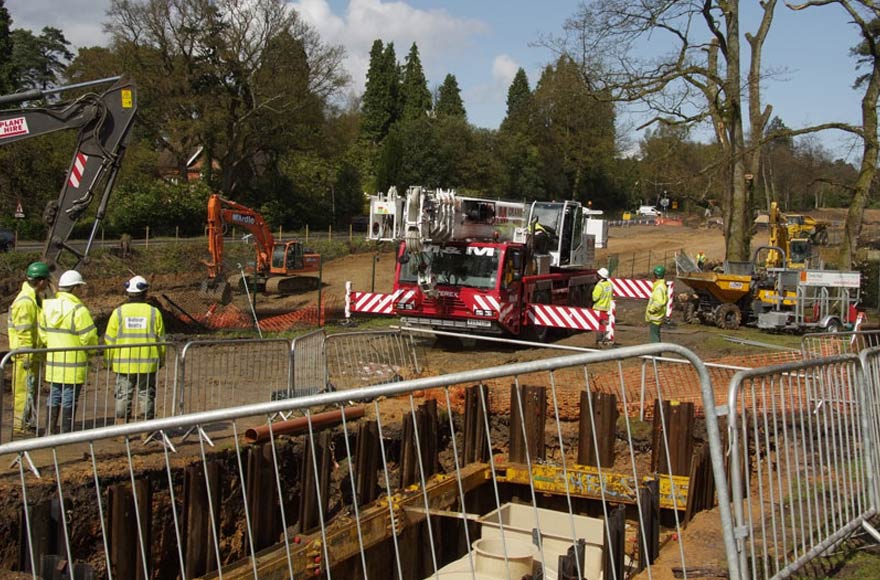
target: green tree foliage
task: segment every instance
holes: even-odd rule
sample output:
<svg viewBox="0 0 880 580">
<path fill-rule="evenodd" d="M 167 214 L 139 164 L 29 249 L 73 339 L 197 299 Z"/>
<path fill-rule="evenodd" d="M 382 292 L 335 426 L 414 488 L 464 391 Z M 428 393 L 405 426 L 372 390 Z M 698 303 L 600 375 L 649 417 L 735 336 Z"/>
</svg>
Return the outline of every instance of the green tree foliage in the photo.
<svg viewBox="0 0 880 580">
<path fill-rule="evenodd" d="M 506 102 L 507 106 L 506 116 L 501 125 L 501 131 L 528 131 L 529 120 L 531 115 L 533 106 L 532 99 L 532 94 L 526 73 L 523 68 L 519 67 L 509 88 Z"/>
<path fill-rule="evenodd" d="M 434 109 L 438 117 L 442 116 L 457 117 L 462 119 L 466 119 L 466 113 L 461 96 L 459 87 L 455 76 L 451 74 L 447 74 L 442 85 L 439 88 Z"/>
<path fill-rule="evenodd" d="M 38 88 L 43 89 L 60 84 L 67 65 L 74 55 L 69 49 L 69 44 L 61 30 L 51 27 L 44 27 L 39 35 L 35 35 L 28 29 L 14 29 L 11 34 L 12 49 L 10 66 L 11 70 L 10 77 L 13 84 L 17 90 Z"/>
<path fill-rule="evenodd" d="M 106 233 L 113 235 L 127 233 L 131 235 L 141 235 L 148 226 L 152 235 L 174 235 L 179 231 L 180 235 L 200 235 L 204 233 L 207 201 L 212 192 L 205 183 L 194 183 L 174 184 L 166 181 L 155 180 L 149 182 L 122 184 L 118 187 L 110 204 L 104 224 Z"/>
<path fill-rule="evenodd" d="M 553 196 L 573 199 L 612 202 L 616 192 L 609 191 L 606 177 L 612 169 L 616 152 L 614 124 L 615 118 L 613 105 L 599 95 L 592 93 L 577 64 L 570 58 L 562 56 L 552 65 L 545 68 L 533 95 L 534 107 L 532 130 L 541 153 L 543 164 L 543 181 L 547 192 Z"/>
<path fill-rule="evenodd" d="M 0 167 L 4 167 L 0 174 L 0 221 L 8 226 L 12 224 L 16 205 L 20 200 L 26 217 L 22 220 L 16 220 L 22 238 L 42 238 L 45 230 L 42 220 L 43 209 L 49 201 L 57 199 L 69 167 L 74 149 L 76 134 L 70 131 L 55 134 L 50 138 L 32 139 L 0 147 Z"/>
<path fill-rule="evenodd" d="M 5 6 L 5 0 L 0 0 L 0 95 L 7 94 L 13 91 L 13 86 L 11 76 L 12 68 L 11 64 L 12 60 L 12 47 L 11 30 L 12 20 L 8 11 Z"/>
<path fill-rule="evenodd" d="M 200 146 L 204 146 L 209 159 L 217 160 L 219 171 L 214 173 L 212 164 L 207 164 L 209 182 L 226 194 L 242 190 L 241 198 L 253 192 L 256 183 L 277 172 L 277 162 L 285 151 L 314 149 L 326 102 L 347 81 L 341 68 L 342 49 L 323 44 L 315 31 L 281 0 L 261 0 L 245 3 L 228 0 L 207 3 L 200 0 L 113 0 L 108 12 L 113 48 L 141 88 L 139 116 L 155 145 L 173 154 L 184 178 L 185 161 Z"/>
<path fill-rule="evenodd" d="M 341 227 L 350 223 L 352 217 L 365 214 L 365 203 L 364 192 L 360 173 L 356 165 L 350 162 L 343 162 L 336 175 L 334 187 L 336 226 Z"/>
<path fill-rule="evenodd" d="M 408 54 L 404 68 L 400 92 L 401 106 L 401 118 L 405 120 L 416 119 L 422 117 L 432 109 L 432 99 L 420 59 L 417 45 L 413 43 Z"/>
<path fill-rule="evenodd" d="M 387 135 L 392 124 L 399 119 L 399 89 L 400 79 L 393 42 L 384 47 L 382 41 L 377 39 L 373 44 L 370 54 L 370 61 L 362 104 L 362 129 L 364 137 L 374 143 L 381 143 Z"/>
</svg>

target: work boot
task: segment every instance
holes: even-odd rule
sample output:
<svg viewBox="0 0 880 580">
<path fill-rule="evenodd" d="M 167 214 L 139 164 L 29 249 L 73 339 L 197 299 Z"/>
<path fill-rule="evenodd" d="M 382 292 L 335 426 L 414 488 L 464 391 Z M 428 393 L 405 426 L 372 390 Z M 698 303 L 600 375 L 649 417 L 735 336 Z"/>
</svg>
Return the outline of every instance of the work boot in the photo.
<svg viewBox="0 0 880 580">
<path fill-rule="evenodd" d="M 43 435 L 50 435 L 57 433 L 57 429 L 58 417 L 60 413 L 60 407 L 47 407 L 46 423 Z"/>
<path fill-rule="evenodd" d="M 61 433 L 67 433 L 73 430 L 72 420 L 73 421 L 73 407 L 62 407 L 61 426 Z"/>
</svg>

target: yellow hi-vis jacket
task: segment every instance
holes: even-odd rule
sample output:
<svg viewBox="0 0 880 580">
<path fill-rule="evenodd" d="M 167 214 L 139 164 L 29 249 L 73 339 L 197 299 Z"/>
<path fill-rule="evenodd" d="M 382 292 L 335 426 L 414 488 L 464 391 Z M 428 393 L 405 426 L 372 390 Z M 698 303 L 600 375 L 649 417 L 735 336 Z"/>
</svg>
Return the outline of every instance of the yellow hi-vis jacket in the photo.
<svg viewBox="0 0 880 580">
<path fill-rule="evenodd" d="M 8 320 L 8 337 L 10 350 L 21 348 L 37 348 L 41 345 L 38 330 L 38 316 L 41 309 L 41 298 L 37 296 L 35 290 L 26 280 L 10 308 Z"/>
<path fill-rule="evenodd" d="M 143 302 L 130 302 L 117 307 L 110 316 L 104 338 L 107 346 L 120 348 L 107 348 L 106 357 L 111 363 L 113 371 L 122 374 L 136 374 L 156 372 L 165 357 L 165 346 L 159 343 L 154 346 L 123 347 L 127 345 L 164 342 L 165 334 L 163 318 L 157 308 Z"/>
<path fill-rule="evenodd" d="M 98 333 L 88 309 L 77 297 L 69 293 L 59 291 L 54 299 L 48 299 L 43 302 L 43 308 L 39 316 L 39 336 L 48 349 L 63 348 L 74 349 L 79 347 L 97 345 L 98 341 Z M 74 384 L 85 384 L 88 368 L 88 352 L 81 350 L 64 351 L 47 353 L 46 368 L 46 381 L 53 383 Z"/>
<path fill-rule="evenodd" d="M 610 311 L 613 291 L 612 283 L 606 279 L 601 279 L 594 287 L 592 295 L 593 305 L 594 310 L 607 312 Z"/>
<path fill-rule="evenodd" d="M 662 324 L 666 316 L 668 297 L 668 289 L 664 279 L 656 279 L 653 284 L 651 296 L 647 305 L 645 318 L 646 322 L 654 324 Z"/>
</svg>

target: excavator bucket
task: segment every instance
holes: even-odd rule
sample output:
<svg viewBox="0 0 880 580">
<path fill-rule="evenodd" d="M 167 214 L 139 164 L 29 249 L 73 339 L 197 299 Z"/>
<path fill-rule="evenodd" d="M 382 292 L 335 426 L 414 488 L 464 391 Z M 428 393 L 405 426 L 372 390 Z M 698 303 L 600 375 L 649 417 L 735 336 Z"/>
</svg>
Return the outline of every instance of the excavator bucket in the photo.
<svg viewBox="0 0 880 580">
<path fill-rule="evenodd" d="M 206 279 L 201 283 L 200 292 L 200 296 L 208 300 L 224 305 L 228 304 L 232 301 L 233 293 L 233 288 L 224 280 L 220 280 L 216 279 Z"/>
</svg>

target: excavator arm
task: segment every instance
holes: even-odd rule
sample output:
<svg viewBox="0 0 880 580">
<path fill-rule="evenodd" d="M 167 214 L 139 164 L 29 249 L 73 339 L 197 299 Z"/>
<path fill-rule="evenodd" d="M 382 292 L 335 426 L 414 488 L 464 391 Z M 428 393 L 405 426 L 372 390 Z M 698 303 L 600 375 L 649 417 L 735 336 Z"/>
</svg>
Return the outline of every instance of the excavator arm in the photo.
<svg viewBox="0 0 880 580">
<path fill-rule="evenodd" d="M 48 228 L 43 257 L 53 271 L 60 265 L 65 268 L 74 268 L 88 256 L 102 220 L 124 155 L 126 138 L 133 124 L 137 108 L 136 89 L 134 83 L 119 77 L 45 90 L 34 90 L 0 97 L 0 106 L 40 99 L 52 94 L 114 82 L 112 86 L 102 93 L 89 92 L 72 101 L 46 105 L 42 107 L 0 110 L 0 146 L 61 130 L 78 129 L 78 137 L 74 154 L 58 199 L 47 204 L 42 217 Z M 75 248 L 68 243 L 76 224 L 93 202 L 98 191 L 100 197 L 91 231 L 84 249 Z M 62 257 L 66 252 L 73 256 L 72 262 Z"/>
<path fill-rule="evenodd" d="M 256 269 L 258 273 L 266 274 L 270 271 L 272 254 L 275 243 L 274 238 L 262 215 L 252 209 L 225 198 L 217 194 L 213 194 L 209 199 L 207 216 L 209 249 L 212 261 L 204 263 L 208 266 L 208 278 L 215 278 L 221 274 L 222 270 L 224 239 L 223 241 L 224 224 L 231 224 L 245 229 L 252 234 L 256 243 Z"/>
</svg>

